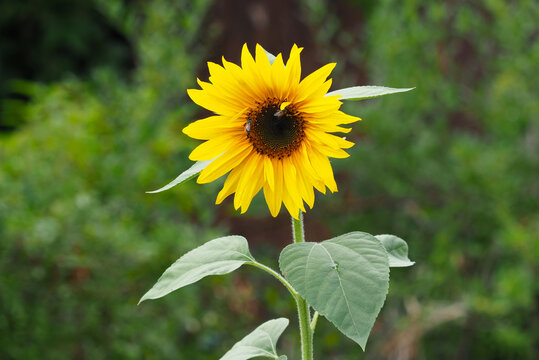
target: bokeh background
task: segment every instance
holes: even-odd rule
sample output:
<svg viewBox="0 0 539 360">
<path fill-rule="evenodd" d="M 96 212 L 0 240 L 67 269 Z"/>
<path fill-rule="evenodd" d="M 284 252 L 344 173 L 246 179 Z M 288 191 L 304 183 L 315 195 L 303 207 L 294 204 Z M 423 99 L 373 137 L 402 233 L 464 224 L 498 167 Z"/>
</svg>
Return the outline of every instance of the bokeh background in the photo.
<svg viewBox="0 0 539 360">
<path fill-rule="evenodd" d="M 144 0 L 0 0 L 0 359 L 216 359 L 242 337 L 267 319 L 285 316 L 293 320 L 278 346 L 292 359 L 299 358 L 295 307 L 280 284 L 255 269 L 245 268 L 231 275 L 209 278 L 159 300 L 136 304 L 168 265 L 185 252 L 213 238 L 229 234 L 245 234 L 255 257 L 275 268 L 279 251 L 291 241 L 289 220 L 284 212 L 273 220 L 259 196 L 246 215 L 238 215 L 230 202 L 213 206 L 221 181 L 200 187 L 193 181 L 162 194 L 144 194 L 167 183 L 190 165 L 187 156 L 197 143 L 180 133 L 183 126 L 205 114 L 187 98 L 186 89 L 196 86 L 196 77 L 208 78 L 206 61 L 239 60 L 241 45 L 261 43 L 268 51 L 287 54 L 293 42 L 303 47 L 303 75 L 330 61 L 339 63 L 333 75 L 334 88 L 356 85 L 416 86 L 415 91 L 364 102 L 344 104 L 345 111 L 363 118 L 349 135 L 357 143 L 348 159 L 333 162 L 340 192 L 317 198 L 315 208 L 306 215 L 307 240 L 320 241 L 345 232 L 360 230 L 375 234 L 394 233 L 407 240 L 415 267 L 392 270 L 389 295 L 364 352 L 323 319 L 315 333 L 317 359 L 538 359 L 539 320 L 537 275 L 539 255 L 539 2 L 532 0 L 423 1 L 415 0 L 252 0 Z"/>
</svg>

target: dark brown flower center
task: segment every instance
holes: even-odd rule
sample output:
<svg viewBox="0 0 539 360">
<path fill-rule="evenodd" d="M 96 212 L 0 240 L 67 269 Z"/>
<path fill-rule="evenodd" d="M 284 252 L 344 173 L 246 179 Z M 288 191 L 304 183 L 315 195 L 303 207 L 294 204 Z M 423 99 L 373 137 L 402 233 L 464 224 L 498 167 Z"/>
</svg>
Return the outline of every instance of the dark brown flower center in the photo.
<svg viewBox="0 0 539 360">
<path fill-rule="evenodd" d="M 276 98 L 269 98 L 262 102 L 257 102 L 256 107 L 250 110 L 247 114 L 247 120 L 245 126 L 247 137 L 252 144 L 254 149 L 260 154 L 268 156 L 272 158 L 282 159 L 291 155 L 300 145 L 305 136 L 304 129 L 304 121 L 300 113 L 298 113 L 293 105 L 288 105 L 284 110 L 280 110 L 280 105 L 283 101 Z"/>
</svg>

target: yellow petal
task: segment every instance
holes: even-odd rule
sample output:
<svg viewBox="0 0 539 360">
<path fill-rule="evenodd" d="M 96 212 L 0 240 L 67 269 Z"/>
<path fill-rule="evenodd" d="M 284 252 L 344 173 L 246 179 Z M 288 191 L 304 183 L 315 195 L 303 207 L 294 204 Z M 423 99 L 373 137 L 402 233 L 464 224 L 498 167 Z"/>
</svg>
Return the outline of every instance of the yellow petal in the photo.
<svg viewBox="0 0 539 360">
<path fill-rule="evenodd" d="M 245 189 L 242 200 L 241 214 L 245 213 L 248 209 L 252 200 L 256 194 L 260 191 L 264 183 L 262 173 L 263 170 L 258 166 L 252 180 Z"/>
<path fill-rule="evenodd" d="M 342 104 L 341 102 L 330 97 L 322 97 L 317 100 L 302 102 L 298 107 L 298 111 L 305 113 L 312 113 L 316 114 L 325 113 L 328 115 L 338 111 L 338 110 Z"/>
<path fill-rule="evenodd" d="M 336 65 L 336 63 L 331 63 L 322 67 L 309 75 L 302 80 L 299 85 L 298 90 L 298 96 L 294 101 L 298 102 L 302 101 L 310 96 L 317 91 L 319 87 L 323 84 L 332 71 Z"/>
<path fill-rule="evenodd" d="M 329 157 L 336 158 L 346 158 L 350 156 L 348 153 L 341 149 L 328 147 L 322 147 L 324 148 L 320 148 L 320 152 L 325 155 Z"/>
<path fill-rule="evenodd" d="M 272 216 L 276 217 L 280 210 L 282 202 L 283 186 L 283 176 L 282 165 L 281 161 L 275 160 L 271 160 L 273 165 L 275 180 L 274 189 L 271 189 L 268 184 L 264 185 L 264 195 L 269 209 Z"/>
<path fill-rule="evenodd" d="M 216 200 L 216 204 L 220 204 L 227 197 L 236 191 L 237 186 L 241 175 L 242 165 L 240 164 L 231 171 L 226 180 L 223 187 L 219 193 Z"/>
<path fill-rule="evenodd" d="M 289 203 L 292 208 L 297 208 L 301 209 L 305 211 L 300 191 L 298 190 L 297 177 L 297 171 L 293 163 L 290 158 L 286 158 L 282 160 L 283 166 L 283 176 L 285 188 L 283 199 L 288 199 Z M 285 202 L 285 206 L 289 207 Z"/>
<path fill-rule="evenodd" d="M 295 99 L 296 102 L 308 102 L 313 101 L 318 99 L 334 101 L 339 100 L 335 97 L 336 98 L 329 97 L 325 97 L 325 95 L 328 91 L 332 83 L 332 79 L 328 79 L 328 80 L 324 82 L 318 86 L 314 86 L 314 87 L 308 90 L 304 97 L 303 96 L 301 101 Z"/>
<path fill-rule="evenodd" d="M 232 116 L 237 113 L 238 109 L 234 106 L 231 106 L 227 103 L 222 103 L 219 99 L 209 95 L 207 91 L 203 90 L 195 89 L 188 89 L 187 92 L 190 98 L 198 105 L 216 113 L 220 115 L 227 115 Z"/>
<path fill-rule="evenodd" d="M 345 128 L 338 125 L 332 122 L 328 122 L 308 121 L 308 128 L 317 131 L 329 133 L 339 132 L 344 133 L 348 133 L 353 129 L 349 128 Z"/>
<path fill-rule="evenodd" d="M 298 162 L 302 163 L 302 171 L 304 174 L 304 176 L 309 176 L 314 187 L 319 191 L 325 195 L 325 188 L 326 188 L 322 179 L 312 165 L 308 153 L 307 147 L 304 142 L 301 146 L 301 150 L 295 155 L 298 157 Z"/>
<path fill-rule="evenodd" d="M 266 95 L 263 90 L 259 85 L 260 81 L 255 81 L 250 70 L 246 70 L 233 63 L 226 61 L 223 56 L 222 62 L 227 72 L 230 72 L 230 82 L 236 84 L 235 87 L 238 89 L 243 89 L 248 95 L 244 97 L 246 101 L 251 101 L 254 105 L 254 101 L 259 101 L 265 99 Z"/>
<path fill-rule="evenodd" d="M 210 139 L 199 145 L 193 150 L 189 156 L 189 159 L 195 161 L 201 161 L 210 160 L 215 158 L 223 153 L 234 145 L 241 141 L 238 136 L 225 134 L 225 135 Z"/>
<path fill-rule="evenodd" d="M 306 129 L 305 132 L 309 140 L 313 141 L 323 146 L 331 147 L 336 149 L 341 148 L 345 149 L 350 148 L 354 145 L 354 143 L 344 139 L 341 137 L 330 134 L 324 132 L 318 131 L 311 129 Z"/>
<path fill-rule="evenodd" d="M 283 195 L 283 202 L 285 206 L 289 213 L 294 219 L 299 220 L 299 214 L 301 209 L 298 207 L 292 198 L 289 193 L 285 192 Z"/>
<path fill-rule="evenodd" d="M 273 95 L 278 98 L 282 99 L 284 97 L 284 93 L 287 92 L 285 84 L 285 70 L 282 55 L 278 54 L 271 67 L 272 71 L 271 75 L 273 87 Z"/>
<path fill-rule="evenodd" d="M 301 76 L 301 69 L 300 54 L 303 48 L 298 48 L 296 44 L 294 44 L 290 52 L 289 58 L 286 65 L 285 70 L 285 86 L 288 91 L 284 94 L 285 98 L 288 97 L 289 90 L 295 89 L 299 84 Z"/>
<path fill-rule="evenodd" d="M 249 98 L 245 98 L 242 96 L 238 96 L 238 92 L 236 90 L 237 86 L 232 89 L 227 85 L 233 82 L 231 81 L 223 81 L 216 85 L 208 83 L 198 80 L 198 82 L 204 92 L 206 98 L 213 103 L 217 103 L 229 109 L 234 112 L 238 112 L 243 109 L 247 108 L 252 105 Z"/>
<path fill-rule="evenodd" d="M 242 172 L 241 178 L 238 184 L 234 200 L 234 207 L 237 209 L 241 207 L 243 212 L 247 209 L 255 193 L 255 189 L 260 183 L 260 187 L 256 190 L 258 191 L 262 185 L 263 181 L 263 161 L 257 153 L 251 152 L 245 160 L 245 165 Z"/>
<path fill-rule="evenodd" d="M 225 67 L 220 66 L 220 65 L 213 62 L 209 62 L 207 63 L 210 76 L 211 77 L 225 77 L 225 78 L 229 76 L 224 68 Z"/>
<path fill-rule="evenodd" d="M 353 116 L 346 114 L 341 111 L 338 111 L 335 115 L 335 121 L 340 124 L 347 124 L 355 122 L 361 120 L 361 118 Z"/>
<path fill-rule="evenodd" d="M 314 194 L 313 187 L 311 182 L 311 178 L 307 171 L 302 171 L 306 169 L 305 168 L 301 161 L 301 157 L 295 154 L 290 157 L 297 169 L 296 178 L 297 187 L 301 196 L 305 201 L 310 208 L 312 208 L 314 203 Z"/>
<path fill-rule="evenodd" d="M 217 64 L 209 62 L 208 64 L 209 70 L 211 75 L 209 79 L 215 86 L 220 91 L 236 98 L 244 104 L 251 106 L 254 102 L 254 96 L 252 91 L 250 91 L 250 87 L 247 87 L 242 84 L 240 79 L 242 71 L 237 65 L 231 69 L 230 68 L 226 69 Z M 229 68 L 236 64 L 228 63 Z M 223 57 L 223 65 L 226 61 Z"/>
<path fill-rule="evenodd" d="M 313 167 L 311 163 L 308 155 L 307 146 L 303 143 L 302 143 L 300 151 L 295 153 L 296 159 L 297 157 L 297 162 L 301 164 L 301 170 L 302 172 L 306 172 L 310 177 L 316 179 L 316 178 L 320 178 L 317 173 Z"/>
<path fill-rule="evenodd" d="M 249 143 L 245 142 L 239 144 L 228 151 L 224 153 L 208 165 L 200 174 L 197 180 L 198 183 L 207 183 L 215 180 L 222 176 L 242 162 L 250 153 L 253 150 Z"/>
<path fill-rule="evenodd" d="M 243 79 L 245 82 L 250 84 L 254 91 L 260 94 L 267 94 L 269 85 L 264 81 L 264 77 L 260 73 L 259 68 L 257 67 L 255 62 L 246 44 L 245 43 L 242 49 L 241 60 L 243 73 L 242 74 Z"/>
<path fill-rule="evenodd" d="M 275 179 L 273 165 L 269 157 L 264 156 L 264 177 L 269 186 L 272 190 L 275 188 Z"/>
<path fill-rule="evenodd" d="M 264 195 L 268 208 L 269 209 L 272 216 L 275 217 L 277 216 L 280 210 L 281 205 L 281 201 L 277 202 L 275 199 L 275 194 L 274 190 L 271 189 L 267 183 L 263 186 Z"/>
<path fill-rule="evenodd" d="M 240 135 L 244 130 L 244 120 L 238 120 L 240 116 L 235 116 L 231 117 L 227 116 L 218 116 L 213 116 L 193 122 L 183 129 L 182 132 L 194 139 L 207 140 L 227 134 L 232 136 L 233 134 Z"/>
<path fill-rule="evenodd" d="M 258 44 L 256 44 L 256 48 L 255 52 L 257 68 L 260 75 L 263 79 L 264 83 L 271 87 L 271 65 L 264 49 Z"/>
<path fill-rule="evenodd" d="M 337 192 L 337 185 L 336 185 L 331 165 L 328 158 L 324 155 L 320 153 L 315 149 L 311 147 L 309 153 L 309 157 L 314 168 L 318 170 L 319 175 L 321 176 L 323 180 L 325 185 L 333 192 Z"/>
<path fill-rule="evenodd" d="M 255 62 L 250 52 L 246 43 L 245 43 L 242 48 L 241 59 L 241 67 L 244 69 L 254 67 L 255 63 Z"/>
</svg>

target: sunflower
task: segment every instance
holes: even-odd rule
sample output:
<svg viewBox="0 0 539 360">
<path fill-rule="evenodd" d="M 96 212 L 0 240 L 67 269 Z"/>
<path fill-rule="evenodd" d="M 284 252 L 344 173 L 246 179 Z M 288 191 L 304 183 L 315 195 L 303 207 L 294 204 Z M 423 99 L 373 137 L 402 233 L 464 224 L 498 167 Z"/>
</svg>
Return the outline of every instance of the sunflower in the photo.
<svg viewBox="0 0 539 360">
<path fill-rule="evenodd" d="M 193 161 L 204 161 L 214 159 L 199 175 L 197 183 L 209 183 L 229 173 L 215 203 L 220 204 L 225 198 L 234 193 L 234 207 L 244 213 L 248 208 L 254 196 L 262 189 L 270 212 L 274 217 L 279 214 L 282 203 L 294 218 L 298 219 L 301 210 L 305 213 L 305 203 L 312 209 L 315 199 L 314 188 L 325 195 L 326 187 L 333 193 L 337 188 L 329 158 L 344 158 L 350 156 L 343 150 L 352 147 L 353 143 L 331 133 L 347 133 L 352 129 L 341 126 L 361 119 L 345 114 L 339 110 L 342 103 L 339 99 L 340 95 L 325 96 L 331 85 L 331 79 L 327 79 L 336 64 L 327 64 L 301 80 L 300 48 L 293 45 L 286 66 L 280 53 L 271 64 L 264 49 L 257 44 L 254 59 L 245 44 L 242 50 L 240 66 L 222 59 L 222 66 L 208 61 L 210 75 L 209 82 L 197 81 L 201 89 L 189 89 L 188 94 L 195 103 L 215 113 L 215 115 L 193 122 L 182 130 L 193 139 L 206 140 L 193 150 L 189 157 Z"/>
</svg>

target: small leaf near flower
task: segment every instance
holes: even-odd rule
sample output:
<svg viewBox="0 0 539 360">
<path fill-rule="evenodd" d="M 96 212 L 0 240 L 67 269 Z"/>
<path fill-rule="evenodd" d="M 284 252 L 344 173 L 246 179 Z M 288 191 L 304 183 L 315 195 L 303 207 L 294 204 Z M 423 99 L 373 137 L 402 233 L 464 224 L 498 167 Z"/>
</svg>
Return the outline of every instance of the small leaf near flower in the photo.
<svg viewBox="0 0 539 360">
<path fill-rule="evenodd" d="M 405 92 L 415 89 L 413 88 L 392 88 L 380 86 L 357 86 L 353 87 L 345 88 L 328 92 L 325 96 L 341 95 L 340 100 L 361 100 L 373 98 L 396 93 Z"/>
<path fill-rule="evenodd" d="M 263 49 L 265 53 L 268 58 L 270 64 L 273 64 L 274 60 L 275 62 L 276 56 L 267 51 L 268 50 Z"/>
<path fill-rule="evenodd" d="M 402 239 L 394 235 L 389 235 L 386 234 L 382 235 L 376 235 L 375 237 L 381 241 L 385 248 L 388 253 L 389 259 L 389 267 L 406 267 L 414 265 L 416 263 L 408 258 L 408 246 L 406 242 Z"/>
<path fill-rule="evenodd" d="M 198 161 L 185 171 L 181 173 L 178 177 L 168 184 L 157 190 L 151 191 L 147 191 L 147 193 L 156 193 L 164 191 L 169 189 L 177 185 L 187 181 L 193 178 L 199 174 L 203 170 L 212 162 L 217 158 L 212 159 L 204 161 Z"/>
</svg>

